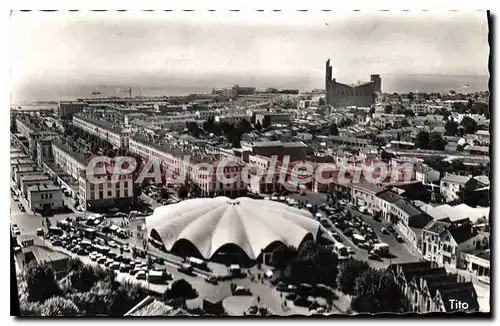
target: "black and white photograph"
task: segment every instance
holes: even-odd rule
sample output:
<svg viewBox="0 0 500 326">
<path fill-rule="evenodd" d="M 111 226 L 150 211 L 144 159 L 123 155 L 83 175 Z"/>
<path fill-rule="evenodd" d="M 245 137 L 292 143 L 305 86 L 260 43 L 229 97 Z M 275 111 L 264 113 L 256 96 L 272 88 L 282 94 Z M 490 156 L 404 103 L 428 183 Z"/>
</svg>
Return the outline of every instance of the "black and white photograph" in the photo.
<svg viewBox="0 0 500 326">
<path fill-rule="evenodd" d="M 13 10 L 9 16 L 10 146 L 10 226 L 11 304 L 17 317 L 192 317 L 347 316 L 360 319 L 369 315 L 398 315 L 491 316 L 490 264 L 491 144 L 490 116 L 492 76 L 490 70 L 492 14 L 487 10 L 285 11 L 175 10 L 167 11 Z"/>
</svg>

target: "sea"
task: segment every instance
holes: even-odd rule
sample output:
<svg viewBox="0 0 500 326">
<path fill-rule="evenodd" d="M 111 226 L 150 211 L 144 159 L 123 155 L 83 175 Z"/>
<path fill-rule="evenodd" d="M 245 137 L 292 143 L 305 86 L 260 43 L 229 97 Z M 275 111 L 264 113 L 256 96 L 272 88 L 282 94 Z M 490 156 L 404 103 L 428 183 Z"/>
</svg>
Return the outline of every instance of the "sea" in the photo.
<svg viewBox="0 0 500 326">
<path fill-rule="evenodd" d="M 196 93 L 210 93 L 214 87 L 229 87 L 234 84 L 242 86 L 252 86 L 258 89 L 265 89 L 269 87 L 287 89 L 293 88 L 305 92 L 324 87 L 323 80 L 313 79 L 307 76 L 291 78 L 286 76 L 282 78 L 275 77 L 258 78 L 231 80 L 226 79 L 222 82 L 215 80 L 199 82 L 185 81 L 178 79 L 174 82 L 156 83 L 152 85 L 150 81 L 137 79 L 133 85 L 114 83 L 97 87 L 88 82 L 82 83 L 77 82 L 55 85 L 47 83 L 31 84 L 28 88 L 15 90 L 11 94 L 11 106 L 38 106 L 57 107 L 57 101 L 73 100 L 80 98 L 118 96 L 123 97 L 128 96 L 128 88 L 132 86 L 132 96 L 181 96 Z M 382 91 L 388 93 L 427 92 L 447 93 L 451 90 L 461 93 L 470 93 L 488 90 L 489 76 L 409 75 L 382 75 Z M 91 94 L 97 91 L 102 94 Z"/>
</svg>

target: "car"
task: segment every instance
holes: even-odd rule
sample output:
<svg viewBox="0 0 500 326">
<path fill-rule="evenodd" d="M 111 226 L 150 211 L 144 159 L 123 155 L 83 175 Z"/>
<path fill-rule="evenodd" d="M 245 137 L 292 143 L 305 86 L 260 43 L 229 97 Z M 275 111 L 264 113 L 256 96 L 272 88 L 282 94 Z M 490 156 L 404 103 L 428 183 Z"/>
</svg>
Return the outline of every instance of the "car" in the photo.
<svg viewBox="0 0 500 326">
<path fill-rule="evenodd" d="M 84 208 L 82 206 L 78 206 L 77 208 L 76 206 L 76 210 L 82 212 L 84 211 Z"/>
<path fill-rule="evenodd" d="M 139 280 L 146 280 L 147 278 L 147 272 L 142 270 L 141 270 L 137 272 L 136 277 Z"/>
<path fill-rule="evenodd" d="M 79 255 L 83 256 L 88 255 L 88 251 L 85 249 L 80 247 L 77 251 L 77 255 Z"/>
<path fill-rule="evenodd" d="M 118 245 L 115 241 L 111 240 L 110 239 L 107 243 L 108 246 L 112 248 L 117 248 L 118 246 Z"/>
<path fill-rule="evenodd" d="M 121 263 L 119 269 L 120 272 L 129 272 L 130 270 L 130 265 L 123 263 Z"/>
<path fill-rule="evenodd" d="M 348 253 L 351 254 L 355 254 L 355 252 L 353 248 L 352 247 L 348 247 L 346 248 Z"/>
<path fill-rule="evenodd" d="M 218 278 L 212 275 L 213 276 L 209 276 L 205 278 L 205 280 L 207 283 L 214 284 L 214 285 L 218 284 Z"/>
<path fill-rule="evenodd" d="M 381 259 L 379 255 L 375 252 L 373 250 L 369 252 L 368 258 L 371 260 L 375 260 L 380 261 Z"/>
<path fill-rule="evenodd" d="M 114 260 L 110 258 L 107 258 L 105 262 L 105 265 L 106 267 L 110 267 L 114 262 Z"/>
<path fill-rule="evenodd" d="M 21 212 L 25 212 L 26 210 L 22 204 L 20 202 L 18 206 Z"/>
<path fill-rule="evenodd" d="M 36 235 L 39 236 L 43 236 L 44 234 L 44 230 L 42 228 L 38 228 L 36 232 Z"/>
<path fill-rule="evenodd" d="M 74 245 L 71 249 L 70 251 L 73 253 L 76 253 L 82 248 L 78 245 Z"/>
<path fill-rule="evenodd" d="M 382 233 L 388 235 L 390 234 L 389 230 L 387 228 L 383 227 L 382 226 L 381 231 Z"/>
<path fill-rule="evenodd" d="M 110 265 L 111 269 L 116 270 L 120 270 L 120 263 L 118 262 L 114 262 Z"/>
<path fill-rule="evenodd" d="M 15 235 L 19 235 L 21 233 L 19 228 L 17 227 L 15 227 L 14 226 L 13 231 Z"/>
<path fill-rule="evenodd" d="M 247 295 L 251 296 L 252 294 L 251 290 L 243 286 L 236 286 L 236 287 L 233 291 L 233 295 L 238 295 L 247 296 Z"/>
<path fill-rule="evenodd" d="M 90 253 L 89 255 L 89 259 L 92 261 L 96 261 L 98 257 L 94 253 Z"/>
<path fill-rule="evenodd" d="M 101 256 L 97 258 L 97 262 L 100 264 L 105 264 L 107 262 L 107 258 L 103 256 Z"/>
<path fill-rule="evenodd" d="M 62 245 L 62 241 L 60 239 L 56 239 L 51 242 L 53 246 L 60 246 Z"/>
<path fill-rule="evenodd" d="M 396 240 L 400 243 L 404 243 L 404 239 L 401 235 L 397 234 L 399 235 L 396 235 Z"/>
<path fill-rule="evenodd" d="M 130 275 L 134 275 L 138 273 L 140 270 L 141 269 L 131 268 L 130 267 L 129 273 Z"/>
<path fill-rule="evenodd" d="M 14 195 L 13 198 L 14 201 L 18 201 L 19 199 L 20 198 L 16 195 Z"/>
</svg>

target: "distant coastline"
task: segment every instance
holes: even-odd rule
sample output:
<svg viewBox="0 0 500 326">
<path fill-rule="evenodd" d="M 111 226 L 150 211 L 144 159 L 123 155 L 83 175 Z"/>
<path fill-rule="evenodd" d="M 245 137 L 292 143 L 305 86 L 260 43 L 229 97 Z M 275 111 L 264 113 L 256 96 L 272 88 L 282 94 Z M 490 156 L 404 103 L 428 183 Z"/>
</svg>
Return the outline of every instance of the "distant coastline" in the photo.
<svg viewBox="0 0 500 326">
<path fill-rule="evenodd" d="M 304 93 L 313 89 L 324 88 L 324 84 L 313 81 L 308 78 L 296 78 L 288 77 L 278 78 L 248 79 L 235 77 L 234 79 L 214 80 L 210 82 L 206 81 L 200 81 L 184 80 L 186 81 L 176 80 L 171 83 L 164 81 L 161 86 L 157 83 L 151 86 L 151 81 L 146 80 L 142 83 L 138 79 L 135 85 L 128 85 L 114 84 L 100 90 L 99 97 L 126 96 L 126 94 L 117 92 L 132 86 L 132 96 L 162 96 L 181 96 L 196 93 L 210 93 L 214 87 L 228 87 L 235 84 L 257 87 L 259 89 L 265 89 L 269 87 L 282 88 L 295 88 Z M 387 93 L 430 92 L 446 93 L 453 90 L 459 93 L 472 93 L 488 90 L 489 76 L 452 76 L 444 75 L 428 76 L 408 75 L 404 76 L 388 75 L 382 75 L 382 91 Z M 13 101 L 11 106 L 36 105 L 57 105 L 58 101 L 67 100 L 73 100 L 84 97 L 92 97 L 92 92 L 96 92 L 96 86 L 78 83 L 69 83 L 62 85 L 53 85 L 46 83 L 41 85 L 30 85 L 24 89 L 14 90 L 12 95 Z M 206 85 L 211 82 L 214 85 Z"/>
</svg>

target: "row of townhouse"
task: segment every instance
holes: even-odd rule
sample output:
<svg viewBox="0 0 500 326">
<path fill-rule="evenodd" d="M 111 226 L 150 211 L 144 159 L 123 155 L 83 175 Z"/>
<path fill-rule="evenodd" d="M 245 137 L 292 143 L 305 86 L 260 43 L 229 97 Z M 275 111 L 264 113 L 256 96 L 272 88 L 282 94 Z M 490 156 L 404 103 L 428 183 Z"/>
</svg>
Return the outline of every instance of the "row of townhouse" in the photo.
<svg viewBox="0 0 500 326">
<path fill-rule="evenodd" d="M 16 157 L 11 162 L 11 179 L 16 184 L 16 188 L 19 189 L 18 195 L 26 199 L 29 209 L 40 212 L 48 209 L 52 210 L 56 210 L 64 206 L 63 194 L 61 188 L 55 185 L 52 179 L 40 169 L 34 161 L 27 157 L 27 155 L 22 152 L 14 150 L 14 152 L 11 151 L 11 156 Z M 19 165 L 19 158 L 24 159 Z"/>
<path fill-rule="evenodd" d="M 391 273 L 402 292 L 409 302 L 411 311 L 419 313 L 440 312 L 456 312 L 460 311 L 469 312 L 478 312 L 480 308 L 478 300 L 478 296 L 472 282 L 467 282 L 458 275 L 449 273 L 442 267 L 437 267 L 435 263 L 427 261 L 416 262 L 397 264 L 391 264 L 387 270 Z"/>
<path fill-rule="evenodd" d="M 73 125 L 78 128 L 82 129 L 87 132 L 98 137 L 107 141 L 117 148 L 123 148 L 127 149 L 129 145 L 128 143 L 131 132 L 129 128 L 123 128 L 117 124 L 113 124 L 103 120 L 99 120 L 90 118 L 80 114 L 75 114 L 73 117 Z"/>
</svg>

